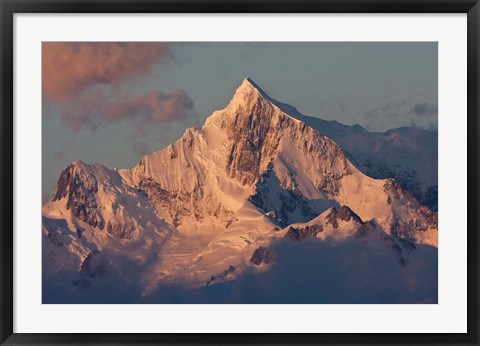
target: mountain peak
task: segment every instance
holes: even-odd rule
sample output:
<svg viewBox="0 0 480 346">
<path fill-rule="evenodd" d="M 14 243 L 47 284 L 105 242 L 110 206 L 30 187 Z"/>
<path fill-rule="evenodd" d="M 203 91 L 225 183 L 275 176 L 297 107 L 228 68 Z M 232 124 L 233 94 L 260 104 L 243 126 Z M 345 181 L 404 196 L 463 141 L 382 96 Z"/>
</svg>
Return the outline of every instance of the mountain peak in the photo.
<svg viewBox="0 0 480 346">
<path fill-rule="evenodd" d="M 250 78 L 248 77 L 243 80 L 242 84 L 238 87 L 232 100 L 242 100 L 246 101 L 251 100 L 255 100 L 260 97 L 267 100 L 270 100 L 269 96 Z"/>
<path fill-rule="evenodd" d="M 242 86 L 246 85 L 247 86 L 252 87 L 258 90 L 262 90 L 261 89 L 250 77 L 247 77 L 243 80 L 242 85 Z"/>
<path fill-rule="evenodd" d="M 261 123 L 266 126 L 276 116 L 283 111 L 274 99 L 270 98 L 251 78 L 246 77 L 238 87 L 230 101 L 226 107 L 219 111 L 215 111 L 211 116 L 207 118 L 205 125 L 215 124 L 221 128 L 228 127 L 231 131 L 235 131 L 234 128 L 240 126 L 241 123 L 245 122 L 245 128 L 252 128 L 254 122 L 258 127 Z M 249 120 L 253 116 L 256 120 L 254 121 Z"/>
<path fill-rule="evenodd" d="M 283 112 L 299 120 L 302 115 L 296 108 L 288 104 L 280 102 L 271 97 L 257 84 L 249 77 L 246 77 L 241 84 L 237 89 L 233 98 L 230 104 L 234 103 L 232 104 L 235 106 L 251 104 L 255 101 L 262 101 L 262 103 L 268 103 L 279 108 Z"/>
</svg>

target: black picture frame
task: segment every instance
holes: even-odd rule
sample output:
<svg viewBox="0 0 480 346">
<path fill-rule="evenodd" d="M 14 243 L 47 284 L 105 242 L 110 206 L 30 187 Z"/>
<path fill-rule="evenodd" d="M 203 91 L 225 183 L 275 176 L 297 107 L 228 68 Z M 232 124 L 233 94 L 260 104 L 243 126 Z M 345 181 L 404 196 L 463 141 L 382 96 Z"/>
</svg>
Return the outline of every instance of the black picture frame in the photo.
<svg viewBox="0 0 480 346">
<path fill-rule="evenodd" d="M 179 0 L 175 1 L 149 0 L 97 1 L 35 0 L 25 1 L 0 0 L 1 22 L 1 133 L 0 186 L 1 195 L 0 218 L 2 227 L 0 233 L 1 307 L 0 340 L 2 345 L 84 345 L 88 344 L 103 345 L 111 344 L 122 345 L 219 344 L 352 344 L 394 344 L 475 345 L 479 344 L 478 332 L 479 326 L 479 259 L 478 252 L 480 248 L 478 233 L 479 195 L 479 118 L 480 80 L 479 57 L 480 42 L 479 33 L 480 4 L 478 0 L 309 0 L 283 0 L 239 1 L 213 0 L 205 1 Z M 468 257 L 468 332 L 464 334 L 276 334 L 85 334 L 26 334 L 13 332 L 13 232 L 14 228 L 13 217 L 13 183 L 14 179 L 13 162 L 14 157 L 13 136 L 14 111 L 13 106 L 13 46 L 14 36 L 13 19 L 15 13 L 310 13 L 467 13 L 468 74 L 468 245 L 466 250 Z"/>
</svg>

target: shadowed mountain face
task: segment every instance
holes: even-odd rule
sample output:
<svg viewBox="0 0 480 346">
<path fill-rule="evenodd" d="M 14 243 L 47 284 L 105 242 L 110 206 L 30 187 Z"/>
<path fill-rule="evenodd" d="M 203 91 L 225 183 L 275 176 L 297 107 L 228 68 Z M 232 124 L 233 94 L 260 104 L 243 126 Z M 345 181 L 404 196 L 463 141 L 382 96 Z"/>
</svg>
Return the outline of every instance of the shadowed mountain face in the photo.
<svg viewBox="0 0 480 346">
<path fill-rule="evenodd" d="M 348 154 L 350 159 L 362 172 L 371 177 L 380 179 L 393 178 L 399 182 L 402 187 L 418 199 L 420 203 L 436 211 L 438 207 L 438 136 L 437 132 L 413 128 L 399 128 L 380 133 L 369 132 L 359 125 L 347 126 L 334 121 L 326 121 L 316 118 L 304 116 L 297 117 L 310 126 L 318 130 L 341 145 Z"/>
<path fill-rule="evenodd" d="M 438 132 L 409 127 L 404 127 L 390 130 L 381 133 L 369 131 L 359 125 L 348 126 L 335 121 L 328 121 L 315 117 L 303 115 L 294 107 L 269 98 L 269 100 L 290 115 L 303 122 L 307 125 L 317 130 L 325 136 L 330 137 L 344 149 L 352 163 L 365 174 L 371 177 L 379 179 L 393 178 L 399 182 L 403 188 L 409 192 L 422 204 L 435 211 L 438 207 Z"/>
<path fill-rule="evenodd" d="M 247 275 L 270 270 L 279 264 L 274 249 L 281 249 L 284 242 L 301 243 L 312 240 L 358 247 L 371 247 L 400 267 L 414 267 L 424 251 L 437 251 L 437 214 L 415 197 L 425 188 L 436 185 L 436 178 L 430 182 L 428 173 L 410 174 L 411 184 L 406 184 L 403 169 L 414 167 L 425 152 L 415 153 L 418 146 L 427 146 L 429 139 L 422 143 L 417 130 L 403 129 L 382 134 L 370 133 L 359 127 L 352 127 L 303 116 L 292 107 L 273 100 L 250 79 L 245 79 L 226 108 L 212 113 L 201 129 L 187 129 L 179 140 L 160 151 L 144 156 L 133 169 L 111 170 L 100 164 L 89 165 L 77 160 L 62 172 L 54 196 L 43 208 L 43 246 L 44 302 L 89 301 L 93 287 L 107 287 L 114 282 L 128 287 L 120 302 L 166 301 L 157 295 L 167 287 L 179 287 L 196 295 L 206 287 L 230 287 Z M 436 296 L 423 297 L 419 295 L 404 301 L 436 301 Z M 416 280 L 421 280 L 421 270 L 415 270 Z M 417 138 L 417 142 L 408 142 L 408 136 Z M 399 180 L 378 178 L 390 178 L 398 174 Z M 423 264 L 422 270 L 432 270 Z M 58 292 L 68 292 L 63 298 Z M 324 302 L 321 298 L 311 302 Z"/>
</svg>

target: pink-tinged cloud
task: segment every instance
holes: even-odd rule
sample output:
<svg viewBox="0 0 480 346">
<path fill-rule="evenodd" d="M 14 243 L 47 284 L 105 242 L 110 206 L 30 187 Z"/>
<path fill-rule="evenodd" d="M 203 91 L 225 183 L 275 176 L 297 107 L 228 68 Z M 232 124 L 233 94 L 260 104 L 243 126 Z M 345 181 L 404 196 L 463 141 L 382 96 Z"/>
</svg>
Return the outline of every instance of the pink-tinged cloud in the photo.
<svg viewBox="0 0 480 346">
<path fill-rule="evenodd" d="M 101 118 L 109 122 L 132 118 L 134 117 L 136 121 L 150 121 L 162 123 L 167 122 L 186 117 L 193 111 L 194 103 L 190 96 L 181 88 L 170 93 L 165 93 L 161 91 L 152 91 L 143 95 L 132 98 L 119 99 L 114 102 L 107 105 L 101 110 Z"/>
<path fill-rule="evenodd" d="M 177 120 L 194 114 L 194 103 L 190 96 L 185 91 L 180 89 L 169 93 L 165 93 L 161 91 L 152 91 L 142 95 L 134 97 L 119 97 L 113 101 L 106 103 L 108 97 L 103 90 L 89 90 L 81 93 L 74 98 L 68 101 L 60 103 L 60 108 L 61 116 L 65 124 L 76 132 L 85 127 L 94 130 L 99 126 L 103 124 L 125 121 L 131 121 L 138 126 L 139 130 L 144 130 L 150 125 L 156 123 L 164 123 Z"/>
<path fill-rule="evenodd" d="M 61 118 L 66 125 L 76 132 L 85 127 L 92 129 L 96 129 L 100 124 L 100 120 L 98 116 L 98 111 L 104 103 L 107 96 L 105 92 L 100 90 L 88 90 L 77 95 L 73 98 L 71 98 L 59 103 Z"/>
<path fill-rule="evenodd" d="M 170 43 L 142 42 L 117 43 L 113 42 L 45 42 L 42 46 L 42 89 L 45 97 L 52 101 L 63 102 L 84 91 L 91 86 L 102 84 L 117 85 L 134 76 L 148 73 L 154 65 L 169 55 Z"/>
</svg>

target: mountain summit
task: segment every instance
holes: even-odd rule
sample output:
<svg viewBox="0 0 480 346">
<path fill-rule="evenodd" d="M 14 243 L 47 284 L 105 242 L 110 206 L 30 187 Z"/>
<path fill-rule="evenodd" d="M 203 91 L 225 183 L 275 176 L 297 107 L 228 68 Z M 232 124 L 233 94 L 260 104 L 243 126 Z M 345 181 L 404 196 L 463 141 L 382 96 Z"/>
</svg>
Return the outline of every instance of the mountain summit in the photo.
<svg viewBox="0 0 480 346">
<path fill-rule="evenodd" d="M 336 241 L 371 238 L 392 249 L 400 257 L 421 244 L 437 247 L 437 214 L 420 202 L 394 179 L 375 179 L 364 174 L 336 141 L 301 119 L 295 109 L 273 100 L 248 77 L 242 83 L 227 106 L 208 117 L 202 129 L 188 128 L 179 140 L 158 152 L 143 157 L 133 169 L 111 170 L 99 164 L 91 165 L 76 161 L 61 173 L 55 194 L 43 207 L 44 265 L 52 276 L 64 271 L 79 272 L 94 278 L 99 267 L 121 276 L 125 269 L 135 267 L 147 295 L 163 283 L 182 281 L 192 285 L 213 284 L 238 277 L 249 267 L 261 264 L 263 256 L 271 261 L 272 257 L 265 248 L 281 239 L 298 241 L 311 237 Z"/>
</svg>

